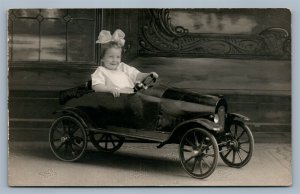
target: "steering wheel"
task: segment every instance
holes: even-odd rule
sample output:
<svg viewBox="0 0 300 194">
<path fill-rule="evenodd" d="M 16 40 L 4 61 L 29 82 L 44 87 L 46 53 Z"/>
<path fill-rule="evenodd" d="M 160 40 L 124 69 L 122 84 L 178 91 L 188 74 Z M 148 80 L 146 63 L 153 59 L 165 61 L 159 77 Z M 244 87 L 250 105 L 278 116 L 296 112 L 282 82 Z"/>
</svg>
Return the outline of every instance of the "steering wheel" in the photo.
<svg viewBox="0 0 300 194">
<path fill-rule="evenodd" d="M 137 82 L 134 87 L 134 92 L 136 92 L 140 90 L 145 89 L 145 90 L 148 89 L 148 88 L 151 84 L 156 82 L 156 77 L 154 77 L 154 75 L 152 73 L 150 74 L 144 78 L 145 79 L 140 82 Z"/>
</svg>

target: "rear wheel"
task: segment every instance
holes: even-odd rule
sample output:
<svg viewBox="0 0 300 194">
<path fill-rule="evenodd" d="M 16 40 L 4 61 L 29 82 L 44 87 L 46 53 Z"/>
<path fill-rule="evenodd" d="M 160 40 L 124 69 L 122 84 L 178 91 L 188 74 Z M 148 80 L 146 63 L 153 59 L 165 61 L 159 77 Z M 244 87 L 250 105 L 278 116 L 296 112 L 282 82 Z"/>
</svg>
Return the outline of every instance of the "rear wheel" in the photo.
<svg viewBox="0 0 300 194">
<path fill-rule="evenodd" d="M 125 138 L 121 136 L 114 135 L 106 133 L 102 133 L 92 132 L 90 135 L 90 139 L 92 143 L 99 151 L 108 152 L 114 152 L 118 150 L 122 145 L 124 142 Z"/>
<path fill-rule="evenodd" d="M 205 130 L 200 128 L 194 128 L 186 132 L 181 140 L 179 147 L 179 151 L 181 163 L 186 172 L 191 176 L 195 178 L 203 179 L 211 175 L 214 171 L 217 164 L 219 151 L 216 139 L 212 134 Z"/>
<path fill-rule="evenodd" d="M 254 147 L 254 139 L 250 129 L 249 129 L 247 125 L 242 122 L 237 120 L 233 120 L 231 125 L 230 128 L 228 142 L 225 151 L 221 151 L 220 156 L 224 163 L 231 167 L 239 168 L 245 166 L 250 160 L 252 156 Z"/>
<path fill-rule="evenodd" d="M 50 129 L 49 136 L 49 141 L 51 149 L 54 155 L 59 159 L 65 161 L 75 161 L 79 159 L 82 155 L 86 149 L 87 143 L 86 131 L 82 125 L 75 117 L 66 115 L 59 118 L 55 120 Z"/>
</svg>

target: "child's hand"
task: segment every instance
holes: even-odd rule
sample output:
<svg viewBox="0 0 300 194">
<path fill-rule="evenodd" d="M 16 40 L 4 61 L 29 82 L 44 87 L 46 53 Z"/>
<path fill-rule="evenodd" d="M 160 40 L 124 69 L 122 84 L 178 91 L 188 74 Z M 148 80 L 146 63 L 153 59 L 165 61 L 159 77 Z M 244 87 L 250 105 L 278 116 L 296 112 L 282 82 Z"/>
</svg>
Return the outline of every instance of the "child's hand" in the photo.
<svg viewBox="0 0 300 194">
<path fill-rule="evenodd" d="M 109 92 L 115 97 L 119 97 L 120 95 L 120 90 L 116 88 L 111 88 Z"/>
<path fill-rule="evenodd" d="M 157 79 L 159 77 L 157 73 L 155 72 L 154 72 L 149 73 L 153 76 L 152 77 Z"/>
</svg>

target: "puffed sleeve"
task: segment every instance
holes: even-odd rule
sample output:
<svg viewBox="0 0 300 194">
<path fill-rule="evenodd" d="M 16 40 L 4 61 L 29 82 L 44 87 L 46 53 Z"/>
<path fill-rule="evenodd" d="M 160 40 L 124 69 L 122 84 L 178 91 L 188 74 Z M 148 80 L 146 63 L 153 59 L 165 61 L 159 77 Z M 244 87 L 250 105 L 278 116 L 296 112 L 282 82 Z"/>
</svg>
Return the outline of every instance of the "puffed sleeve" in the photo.
<svg viewBox="0 0 300 194">
<path fill-rule="evenodd" d="M 127 73 L 130 78 L 133 82 L 136 82 L 137 75 L 141 72 L 134 67 L 128 65 L 124 63 L 122 63 L 122 67 L 124 72 Z"/>
<path fill-rule="evenodd" d="M 92 82 L 92 86 L 94 86 L 98 84 L 105 84 L 105 76 L 102 68 L 104 67 L 98 67 L 94 73 L 92 74 L 91 75 Z"/>
</svg>

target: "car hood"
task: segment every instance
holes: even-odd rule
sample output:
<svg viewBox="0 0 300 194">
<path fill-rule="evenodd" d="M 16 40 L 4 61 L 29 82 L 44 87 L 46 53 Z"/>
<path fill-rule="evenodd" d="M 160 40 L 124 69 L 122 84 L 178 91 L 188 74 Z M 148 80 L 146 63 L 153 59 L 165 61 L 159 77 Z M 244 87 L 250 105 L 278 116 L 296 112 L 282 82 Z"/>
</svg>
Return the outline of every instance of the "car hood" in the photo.
<svg viewBox="0 0 300 194">
<path fill-rule="evenodd" d="M 145 92 L 147 95 L 159 97 L 165 99 L 176 100 L 206 105 L 211 106 L 216 106 L 218 102 L 221 98 L 221 96 L 207 95 L 197 93 L 190 90 L 177 88 L 163 85 L 156 85 L 151 89 Z"/>
<path fill-rule="evenodd" d="M 162 96 L 162 98 L 170 99 L 174 100 L 178 100 L 187 102 L 200 104 L 212 106 L 216 106 L 218 101 L 220 100 L 220 97 L 211 95 L 203 95 L 189 90 L 176 88 L 170 88 L 166 89 Z"/>
</svg>

